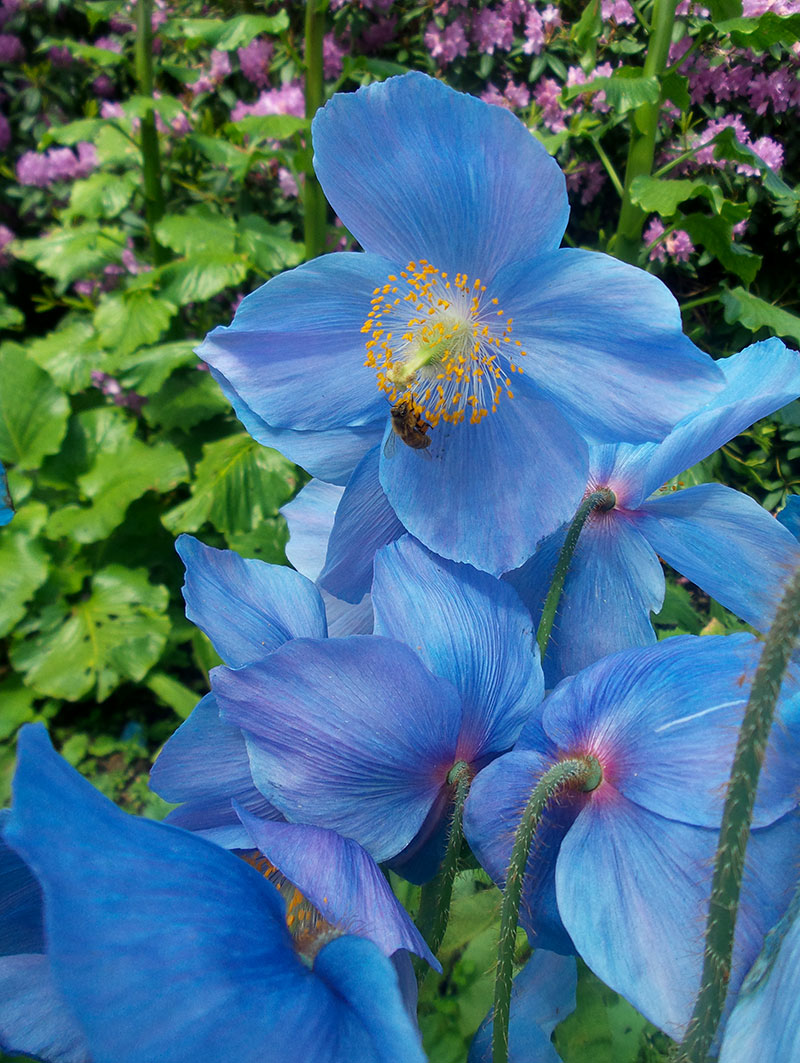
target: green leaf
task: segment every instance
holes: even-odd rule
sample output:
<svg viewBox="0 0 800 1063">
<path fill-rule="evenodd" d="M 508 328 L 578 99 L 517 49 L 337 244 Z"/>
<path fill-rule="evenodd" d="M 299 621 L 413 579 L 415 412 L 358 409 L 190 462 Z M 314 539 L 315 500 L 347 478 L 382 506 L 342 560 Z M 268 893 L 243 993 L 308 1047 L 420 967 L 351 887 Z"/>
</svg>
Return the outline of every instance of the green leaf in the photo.
<svg viewBox="0 0 800 1063">
<path fill-rule="evenodd" d="M 157 97 L 141 95 L 135 95 L 128 98 L 122 105 L 123 113 L 129 118 L 144 118 L 150 111 L 154 111 L 168 124 L 186 112 L 180 100 L 170 95 L 162 94 Z"/>
<path fill-rule="evenodd" d="M 800 344 L 800 318 L 794 314 L 775 306 L 740 287 L 722 292 L 725 320 L 729 323 L 740 323 L 754 333 L 765 326 L 777 336 L 791 339 Z"/>
<path fill-rule="evenodd" d="M 751 148 L 741 144 L 737 139 L 734 129 L 730 127 L 726 127 L 715 136 L 712 142 L 716 144 L 714 154 L 715 159 L 722 160 L 743 162 L 760 171 L 764 188 L 777 199 L 792 199 L 797 200 L 800 196 L 797 190 L 792 188 L 781 179 Z"/>
<path fill-rule="evenodd" d="M 0 346 L 0 460 L 31 469 L 37 468 L 44 457 L 57 451 L 65 435 L 70 404 L 67 398 L 46 373 L 28 357 L 24 348 L 16 344 L 7 343 Z"/>
<path fill-rule="evenodd" d="M 47 509 L 41 502 L 30 502 L 20 508 L 12 523 L 0 532 L 0 637 L 7 635 L 26 614 L 26 605 L 47 579 L 49 567 L 49 556 L 37 537 L 47 519 Z"/>
<path fill-rule="evenodd" d="M 66 48 L 74 58 L 107 67 L 116 66 L 126 61 L 124 54 L 119 54 L 108 49 L 99 48 L 70 38 L 62 38 L 58 39 L 47 37 L 39 45 L 37 51 L 48 50 L 53 47 Z"/>
<path fill-rule="evenodd" d="M 97 134 L 106 124 L 106 120 L 101 118 L 87 118 L 78 120 L 62 125 L 55 125 L 45 131 L 40 140 L 40 147 L 45 148 L 54 143 L 62 144 L 71 146 L 83 141 L 93 141 Z"/>
<path fill-rule="evenodd" d="M 603 983 L 580 961 L 576 1010 L 557 1027 L 554 1033 L 554 1043 L 564 1063 L 585 1063 L 590 1060 L 594 1063 L 636 1063 L 644 1036 L 655 1029 L 626 1001 Z"/>
<path fill-rule="evenodd" d="M 794 14 L 781 16 L 770 10 L 755 18 L 732 18 L 716 22 L 716 27 L 720 34 L 730 34 L 733 43 L 739 47 L 759 52 L 765 51 L 777 44 L 791 45 L 800 40 L 800 14 Z"/>
<path fill-rule="evenodd" d="M 117 126 L 117 120 L 107 120 L 97 135 L 95 142 L 99 162 L 102 167 L 130 167 L 138 172 L 141 165 L 141 156 L 139 147 L 135 139 Z"/>
<path fill-rule="evenodd" d="M 271 224 L 260 215 L 248 214 L 239 219 L 238 245 L 257 268 L 267 274 L 273 274 L 293 267 L 302 262 L 305 256 L 305 246 L 291 238 L 291 226 L 285 222 Z"/>
<path fill-rule="evenodd" d="M 172 304 L 183 305 L 208 299 L 222 291 L 242 283 L 248 273 L 248 265 L 244 255 L 223 249 L 207 248 L 203 251 L 195 252 L 185 258 L 170 263 L 163 267 L 160 274 L 162 285 L 162 300 L 167 299 Z M 159 338 L 151 335 L 150 340 Z"/>
<path fill-rule="evenodd" d="M 203 446 L 203 457 L 197 466 L 190 499 L 166 513 L 161 521 L 173 535 L 183 531 L 197 531 L 207 520 L 225 534 L 248 532 L 257 527 L 264 519 L 276 516 L 279 508 L 294 495 L 297 485 L 297 468 L 275 450 L 261 446 L 244 433 L 225 438 Z"/>
<path fill-rule="evenodd" d="M 164 295 L 158 296 L 144 289 L 129 288 L 125 290 L 109 293 L 103 296 L 94 314 L 94 324 L 98 331 L 100 344 L 120 355 L 125 355 L 139 347 L 153 343 L 161 337 L 177 310 L 177 304 Z"/>
<path fill-rule="evenodd" d="M 566 102 L 580 95 L 591 95 L 601 91 L 605 92 L 607 101 L 616 113 L 624 113 L 647 103 L 653 104 L 658 102 L 661 91 L 658 79 L 653 76 L 644 76 L 640 68 L 625 67 L 615 72 L 611 77 L 597 77 L 583 85 L 574 85 L 562 91 L 562 97 Z"/>
<path fill-rule="evenodd" d="M 732 232 L 733 223 L 724 216 L 709 217 L 701 214 L 691 214 L 679 219 L 678 224 L 679 228 L 686 230 L 694 243 L 702 244 L 726 269 L 735 274 L 748 284 L 752 283 L 761 265 L 761 256 L 749 252 L 734 242 Z"/>
<path fill-rule="evenodd" d="M 145 396 L 154 395 L 176 368 L 187 366 L 197 366 L 199 362 L 193 348 L 201 342 L 196 339 L 188 339 L 158 345 L 153 347 L 140 348 L 115 362 L 117 376 L 123 386 Z"/>
<path fill-rule="evenodd" d="M 578 21 L 574 25 L 571 32 L 580 53 L 585 53 L 585 58 L 589 64 L 593 65 L 597 47 L 597 42 L 603 28 L 601 6 L 600 0 L 587 0 L 586 5 Z"/>
<path fill-rule="evenodd" d="M 739 18 L 742 14 L 743 7 L 742 0 L 709 0 L 708 6 L 711 14 L 711 19 L 715 24 L 724 20 L 735 19 Z"/>
<path fill-rule="evenodd" d="M 0 740 L 5 740 L 12 736 L 22 724 L 32 721 L 35 717 L 35 711 L 34 707 L 35 697 L 34 692 L 23 686 L 20 677 L 12 676 L 0 684 L 0 704 L 2 708 L 0 715 Z"/>
<path fill-rule="evenodd" d="M 229 413 L 230 406 L 212 376 L 196 367 L 193 372 L 173 375 L 150 399 L 143 409 L 143 414 L 147 422 L 168 431 L 177 428 L 187 432 L 201 422 L 219 414 Z"/>
<path fill-rule="evenodd" d="M 64 286 L 93 272 L 100 272 L 105 265 L 118 262 L 125 247 L 125 235 L 122 230 L 100 226 L 94 222 L 87 222 L 80 225 L 56 229 L 39 238 L 12 242 L 7 248 L 16 257 L 32 262 L 38 269 L 57 280 Z"/>
<path fill-rule="evenodd" d="M 663 76 L 661 80 L 661 97 L 665 100 L 669 100 L 683 112 L 688 111 L 691 105 L 688 78 L 674 71 Z"/>
<path fill-rule="evenodd" d="M 105 448 L 98 453 L 92 467 L 77 480 L 83 497 L 89 501 L 89 505 L 69 505 L 52 515 L 48 523 L 46 534 L 53 539 L 68 537 L 82 543 L 96 542 L 107 537 L 123 520 L 129 504 L 149 490 L 167 492 L 188 479 L 188 469 L 182 453 L 169 443 L 162 441 L 149 445 L 136 438 L 127 438 L 114 447 Z"/>
<path fill-rule="evenodd" d="M 179 214 L 167 214 L 158 223 L 154 231 L 158 241 L 178 254 L 187 255 L 205 251 L 233 251 L 236 239 L 236 225 L 232 219 L 206 207 L 198 207 Z"/>
<path fill-rule="evenodd" d="M 129 570 L 120 565 L 112 565 L 98 572 L 92 580 L 90 595 L 74 604 L 69 612 L 34 635 L 12 647 L 11 656 L 14 667 L 25 674 L 25 683 L 40 693 L 74 702 L 95 688 L 95 698 L 102 702 L 123 679 L 140 681 L 159 659 L 166 644 L 170 622 L 165 613 L 169 597 L 166 587 L 149 583 L 145 569 Z"/>
<path fill-rule="evenodd" d="M 693 607 L 691 595 L 686 588 L 668 581 L 666 587 L 664 602 L 660 611 L 652 616 L 653 624 L 658 628 L 678 628 L 681 633 L 699 634 L 706 619 L 700 617 Z"/>
<path fill-rule="evenodd" d="M 262 33 L 276 35 L 289 27 L 289 18 L 285 10 L 273 16 L 242 15 L 224 21 L 220 19 L 182 18 L 170 20 L 164 28 L 164 35 L 203 41 L 219 50 L 229 51 L 247 45 L 255 37 Z"/>
<path fill-rule="evenodd" d="M 128 206 L 133 195 L 141 183 L 133 173 L 115 174 L 99 171 L 85 179 L 74 182 L 71 192 L 69 205 L 63 216 L 67 219 L 84 218 L 88 219 L 113 218 Z"/>
<path fill-rule="evenodd" d="M 286 547 L 289 537 L 288 527 L 283 516 L 264 518 L 255 529 L 247 532 L 229 533 L 226 537 L 227 546 L 245 558 L 253 558 L 273 564 L 286 564 Z"/>
<path fill-rule="evenodd" d="M 198 694 L 174 678 L 163 672 L 153 672 L 147 677 L 145 684 L 156 696 L 160 701 L 167 705 L 182 719 L 186 719 L 200 700 Z"/>
<path fill-rule="evenodd" d="M 281 140 L 286 139 L 301 131 L 307 131 L 310 127 L 310 119 L 290 115 L 277 114 L 265 116 L 251 115 L 225 126 L 227 131 L 238 131 L 254 139 L 265 140 Z"/>
<path fill-rule="evenodd" d="M 716 213 L 720 213 L 725 198 L 719 186 L 700 180 L 671 180 L 646 176 L 641 176 L 634 179 L 631 186 L 631 199 L 644 210 L 657 213 L 662 217 L 670 217 L 676 213 L 679 204 L 697 196 L 704 196 L 712 205 Z"/>
<path fill-rule="evenodd" d="M 15 329 L 24 323 L 24 315 L 15 307 L 8 302 L 4 293 L 0 292 L 0 330 L 7 329 Z"/>
<path fill-rule="evenodd" d="M 236 146 L 221 138 L 207 136 L 199 134 L 193 134 L 187 138 L 193 148 L 197 148 L 213 165 L 225 168 L 230 171 L 232 179 L 237 182 L 243 180 L 252 166 L 257 156 L 252 148 L 244 149 Z"/>
</svg>

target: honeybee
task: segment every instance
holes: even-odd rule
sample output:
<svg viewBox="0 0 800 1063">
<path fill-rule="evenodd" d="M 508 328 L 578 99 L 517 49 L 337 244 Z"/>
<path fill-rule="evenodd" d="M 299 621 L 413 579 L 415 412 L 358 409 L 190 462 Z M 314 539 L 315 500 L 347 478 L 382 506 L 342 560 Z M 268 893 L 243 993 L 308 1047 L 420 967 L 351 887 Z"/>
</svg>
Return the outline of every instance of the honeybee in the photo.
<svg viewBox="0 0 800 1063">
<path fill-rule="evenodd" d="M 402 399 L 394 404 L 391 408 L 390 413 L 392 433 L 387 439 L 384 448 L 384 457 L 391 458 L 395 451 L 396 443 L 398 438 L 411 449 L 423 452 L 430 446 L 431 440 L 427 434 L 431 427 L 419 414 L 415 412 L 412 405 L 409 401 Z M 424 458 L 430 458 L 429 454 L 423 453 Z"/>
</svg>

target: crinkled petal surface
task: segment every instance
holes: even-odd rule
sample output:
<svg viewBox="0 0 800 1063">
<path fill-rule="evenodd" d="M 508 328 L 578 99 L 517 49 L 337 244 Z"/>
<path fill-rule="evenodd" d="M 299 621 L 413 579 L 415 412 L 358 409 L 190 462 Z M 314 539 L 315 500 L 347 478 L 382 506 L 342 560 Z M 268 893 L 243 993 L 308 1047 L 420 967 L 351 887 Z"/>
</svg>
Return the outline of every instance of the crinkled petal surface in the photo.
<svg viewBox="0 0 800 1063">
<path fill-rule="evenodd" d="M 545 731 L 561 750 L 595 753 L 603 768 L 604 778 L 628 799 L 655 813 L 683 822 L 718 829 L 739 727 L 760 654 L 760 643 L 751 635 L 737 634 L 726 636 L 678 636 L 649 647 L 629 650 L 605 658 L 561 683 L 543 704 L 542 721 Z M 760 781 L 754 824 L 767 825 L 794 808 L 796 797 L 796 767 L 800 753 L 798 725 L 800 706 L 797 684 L 789 678 L 784 688 L 779 713 L 782 723 L 773 728 Z"/>
<path fill-rule="evenodd" d="M 347 639 L 293 640 L 262 661 L 238 670 L 220 668 L 212 671 L 212 686 L 224 720 L 246 731 L 253 779 L 260 790 L 291 821 L 323 826 L 355 839 L 379 862 L 392 857 L 408 845 L 419 831 L 453 764 L 461 718 L 461 704 L 456 690 L 447 682 L 427 672 L 417 656 L 403 644 L 374 636 L 353 636 Z"/>
<path fill-rule="evenodd" d="M 724 379 L 711 358 L 699 350 L 683 334 L 678 304 L 665 285 L 649 273 L 600 253 L 565 248 L 512 265 L 499 276 L 491 292 L 513 322 L 513 335 L 527 355 L 520 360 L 524 373 L 514 381 L 517 392 L 532 384 L 541 395 L 553 401 L 585 438 L 598 442 L 643 441 L 663 438 L 676 422 L 722 386 Z"/>
<path fill-rule="evenodd" d="M 375 256 L 355 253 L 340 253 L 323 256 L 273 278 L 242 301 L 231 326 L 215 328 L 197 349 L 198 356 L 220 373 L 255 415 L 272 427 L 316 431 L 385 422 L 388 418 L 388 404 L 375 385 L 374 371 L 364 367 L 365 351 L 362 330 L 374 289 L 394 267 Z"/>
<path fill-rule="evenodd" d="M 239 814 L 256 847 L 317 909 L 328 923 L 373 941 L 387 957 L 400 949 L 405 949 L 423 958 L 439 972 L 441 967 L 403 907 L 393 894 L 387 880 L 375 862 L 357 842 L 324 828 L 294 824 L 263 821 L 240 809 Z"/>
<path fill-rule="evenodd" d="M 392 508 L 379 482 L 379 450 L 375 448 L 363 458 L 349 481 L 338 507 L 328 545 L 324 569 L 319 577 L 320 585 L 337 598 L 354 603 L 358 602 L 369 592 L 372 585 L 374 556 L 379 549 L 405 534 L 405 529 Z"/>
<path fill-rule="evenodd" d="M 183 589 L 187 617 L 205 632 L 224 661 L 235 668 L 261 658 L 289 639 L 296 637 L 323 638 L 327 633 L 324 607 L 317 588 L 301 574 L 281 565 L 273 565 L 254 559 L 243 559 L 237 552 L 209 547 L 188 535 L 181 535 L 176 542 L 176 548 L 187 569 Z"/>
<path fill-rule="evenodd" d="M 312 581 L 316 580 L 324 566 L 328 543 L 336 512 L 344 490 L 341 486 L 313 478 L 291 501 L 281 508 L 289 529 L 289 541 L 286 547 L 287 558 L 296 570 Z"/>
<path fill-rule="evenodd" d="M 575 514 L 586 484 L 588 457 L 586 445 L 552 404 L 518 393 L 515 398 L 502 401 L 496 413 L 485 418 L 480 424 L 440 425 L 430 432 L 431 444 L 424 452 L 399 444 L 391 457 L 381 456 L 380 481 L 393 508 L 407 530 L 432 550 L 449 559 L 465 562 L 496 575 L 518 566 L 534 552 L 537 542 Z"/>
<path fill-rule="evenodd" d="M 49 959 L 44 955 L 21 954 L 0 958 L 0 1050 L 11 1055 L 22 1054 L 55 1063 L 90 1063 L 89 1049 L 83 1032 L 65 1003 L 53 978 Z"/>
<path fill-rule="evenodd" d="M 86 1034 L 93 1063 L 139 1063 L 146 1059 L 169 1063 L 201 1059 L 216 1063 L 263 1063 L 265 1044 L 276 1058 L 296 1061 L 394 1063 L 405 1059 L 424 1060 L 417 1037 L 403 1007 L 393 967 L 370 942 L 344 937 L 322 949 L 312 972 L 296 957 L 285 925 L 283 903 L 276 890 L 251 867 L 211 843 L 173 827 L 128 816 L 109 803 L 54 753 L 42 728 L 28 728 L 21 735 L 13 814 L 7 837 L 34 869 L 44 891 L 48 941 L 55 979 Z"/>
<path fill-rule="evenodd" d="M 726 608 L 763 632 L 769 628 L 782 594 L 783 585 L 800 562 L 800 546 L 794 536 L 749 496 L 719 484 L 702 484 L 654 499 L 642 505 L 636 515 L 636 525 L 662 558 Z"/>
<path fill-rule="evenodd" d="M 180 803 L 180 807 L 171 811 L 166 819 L 170 823 L 201 834 L 227 848 L 248 848 L 248 835 L 231 805 L 232 798 L 259 818 L 269 819 L 280 818 L 280 814 L 264 797 L 253 783 L 245 740 L 240 728 L 220 720 L 216 699 L 210 694 L 204 697 L 184 723 L 172 735 L 159 754 L 151 771 L 150 787 L 170 803 Z"/>
<path fill-rule="evenodd" d="M 471 763 L 512 748 L 523 725 L 542 700 L 544 685 L 530 614 L 511 587 L 486 573 L 436 557 L 409 535 L 380 551 L 376 558 L 373 600 L 376 621 L 375 632 L 409 644 L 430 671 L 452 682 L 461 695 L 463 719 L 457 756 Z"/>
<path fill-rule="evenodd" d="M 568 206 L 564 177 L 556 163 L 519 120 L 505 110 L 458 92 L 423 74 L 414 72 L 365 87 L 354 93 L 337 93 L 313 119 L 314 168 L 326 195 L 338 216 L 365 249 L 402 265 L 424 258 L 450 273 L 463 272 L 486 283 L 506 263 L 558 247 L 567 222 Z"/>
</svg>

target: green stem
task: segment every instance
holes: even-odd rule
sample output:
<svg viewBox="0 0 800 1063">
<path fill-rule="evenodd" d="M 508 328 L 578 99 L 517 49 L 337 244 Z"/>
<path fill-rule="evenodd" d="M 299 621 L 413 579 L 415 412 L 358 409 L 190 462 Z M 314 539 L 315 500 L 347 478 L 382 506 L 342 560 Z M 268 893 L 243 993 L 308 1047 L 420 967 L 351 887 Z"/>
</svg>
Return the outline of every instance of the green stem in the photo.
<svg viewBox="0 0 800 1063">
<path fill-rule="evenodd" d="M 515 836 L 503 896 L 494 1003 L 492 1057 L 493 1063 L 508 1063 L 508 1033 L 514 952 L 522 888 L 532 842 L 546 807 L 553 798 L 568 790 L 587 792 L 597 788 L 602 780 L 602 769 L 596 757 L 589 756 L 566 759 L 554 765 L 539 779 L 528 800 Z"/>
<path fill-rule="evenodd" d="M 789 582 L 765 641 L 740 730 L 725 802 L 712 882 L 711 897 L 706 929 L 705 952 L 701 986 L 687 1034 L 675 1055 L 676 1063 L 704 1063 L 714 1039 L 723 1012 L 730 973 L 736 919 L 747 845 L 760 772 L 784 675 L 800 633 L 800 570 L 799 566 Z"/>
<path fill-rule="evenodd" d="M 633 203 L 631 197 L 631 186 L 636 177 L 650 175 L 654 159 L 656 135 L 661 104 L 657 102 L 640 105 L 633 113 L 631 136 L 626 167 L 623 199 L 613 251 L 617 257 L 634 263 L 639 254 L 641 234 L 646 214 L 641 208 Z M 665 71 L 675 16 L 676 0 L 655 0 L 652 18 L 652 30 L 643 70 L 644 77 L 661 77 Z"/>
<path fill-rule="evenodd" d="M 165 213 L 165 202 L 161 179 L 161 170 L 159 146 L 154 110 L 150 107 L 141 119 L 140 132 L 146 221 L 154 264 L 163 264 L 169 257 L 165 249 L 156 241 L 154 229 L 157 223 Z M 153 0 L 137 0 L 136 10 L 137 24 L 135 47 L 135 65 L 139 91 L 141 95 L 153 98 L 152 44 L 152 16 Z"/>
<path fill-rule="evenodd" d="M 321 0 L 306 0 L 305 23 L 305 114 L 310 121 L 323 103 L 323 41 L 324 21 Z M 313 169 L 311 144 L 307 144 L 307 164 L 305 170 L 304 205 L 304 228 L 306 259 L 310 260 L 321 254 L 324 249 L 327 211 L 325 198 Z"/>
<path fill-rule="evenodd" d="M 616 497 L 609 488 L 602 488 L 586 496 L 571 523 L 559 555 L 551 585 L 543 607 L 537 634 L 537 639 L 542 660 L 545 655 L 556 613 L 568 570 L 582 529 L 590 514 L 596 509 L 603 511 L 611 510 L 616 503 Z"/>
<path fill-rule="evenodd" d="M 623 197 L 624 191 L 622 183 L 612 163 L 597 137 L 592 137 L 591 142 L 614 187 L 620 196 Z"/>
</svg>

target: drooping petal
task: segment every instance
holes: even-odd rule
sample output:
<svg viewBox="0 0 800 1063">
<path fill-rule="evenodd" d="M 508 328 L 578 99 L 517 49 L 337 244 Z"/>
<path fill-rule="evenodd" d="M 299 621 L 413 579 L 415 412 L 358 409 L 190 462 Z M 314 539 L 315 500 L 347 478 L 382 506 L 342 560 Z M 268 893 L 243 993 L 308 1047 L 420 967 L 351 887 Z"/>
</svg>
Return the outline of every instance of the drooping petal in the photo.
<svg viewBox="0 0 800 1063">
<path fill-rule="evenodd" d="M 369 592 L 372 584 L 374 556 L 379 549 L 405 534 L 405 529 L 392 508 L 379 481 L 379 449 L 374 447 L 361 461 L 349 481 L 337 509 L 328 545 L 324 569 L 319 577 L 320 585 L 336 597 L 356 604 Z"/>
<path fill-rule="evenodd" d="M 761 649 L 753 635 L 736 634 L 722 637 L 679 636 L 649 647 L 629 650 L 606 657 L 561 683 L 543 704 L 542 720 L 545 731 L 560 749 L 594 753 L 601 763 L 606 783 L 649 811 L 686 823 L 718 829 L 738 731 Z M 787 680 L 779 709 L 781 724 L 774 726 L 761 776 L 754 821 L 758 825 L 770 824 L 794 807 L 796 763 L 800 752 L 800 703 L 795 682 Z"/>
<path fill-rule="evenodd" d="M 780 340 L 773 338 L 752 345 L 733 355 L 716 363 L 725 375 L 725 385 L 706 404 L 689 413 L 650 455 L 642 482 L 641 499 L 645 498 L 669 480 L 706 457 L 761 418 L 771 414 L 800 395 L 800 353 L 785 347 Z"/>
<path fill-rule="evenodd" d="M 423 257 L 439 268 L 488 282 L 503 264 L 559 246 L 569 212 L 563 173 L 531 134 L 511 113 L 450 89 L 441 82 L 415 72 L 345 94 L 336 94 L 316 116 L 312 125 L 315 171 L 334 210 L 364 248 L 404 266 Z"/>
<path fill-rule="evenodd" d="M 575 958 L 555 954 L 538 948 L 512 982 L 509 1030 L 509 1063 L 558 1063 L 562 1059 L 551 1043 L 550 1036 L 557 1025 L 575 1009 L 576 1001 L 577 975 Z M 491 1011 L 476 1033 L 470 1048 L 468 1063 L 491 1063 L 491 1044 L 493 1033 L 493 1017 Z"/>
<path fill-rule="evenodd" d="M 327 827 L 356 840 L 379 862 L 395 855 L 413 840 L 452 767 L 461 719 L 460 699 L 451 684 L 428 673 L 415 654 L 402 644 L 373 636 L 355 636 L 345 639 L 293 640 L 262 661 L 238 670 L 220 668 L 212 671 L 212 686 L 224 719 L 246 731 L 253 779 L 260 790 L 291 821 Z"/>
<path fill-rule="evenodd" d="M 583 527 L 565 581 L 545 656 L 544 669 L 546 685 L 553 688 L 564 676 L 572 675 L 602 657 L 619 650 L 654 642 L 656 638 L 649 615 L 662 607 L 665 587 L 663 572 L 654 550 L 638 530 L 637 515 L 611 509 L 608 513 L 595 512 Z M 567 529 L 563 528 L 543 542 L 530 561 L 505 577 L 517 590 L 538 624 Z"/>
<path fill-rule="evenodd" d="M 654 499 L 642 505 L 636 515 L 637 527 L 663 559 L 724 606 L 758 629 L 766 631 L 771 623 L 785 583 L 800 561 L 800 546 L 794 536 L 750 497 L 721 484 L 702 484 Z"/>
<path fill-rule="evenodd" d="M 283 902 L 271 884 L 241 860 L 199 837 L 166 825 L 129 816 L 113 806 L 54 753 L 43 729 L 36 727 L 21 732 L 13 814 L 6 838 L 32 866 L 44 891 L 49 954 L 57 984 L 86 1033 L 93 1063 L 182 1063 L 191 1058 L 217 1063 L 263 1063 L 265 1044 L 276 1058 L 313 1059 L 322 1063 L 400 1063 L 401 1058 L 423 1062 L 417 1036 L 402 1005 L 393 967 L 370 942 L 345 937 L 321 949 L 312 972 L 296 956 L 285 924 Z"/>
<path fill-rule="evenodd" d="M 408 535 L 377 553 L 373 597 L 376 633 L 404 642 L 414 649 L 429 670 L 453 683 L 461 695 L 463 720 L 457 756 L 471 762 L 511 749 L 527 719 L 542 699 L 544 684 L 530 614 L 510 586 L 468 565 L 458 564 L 438 558 Z"/>
<path fill-rule="evenodd" d="M 231 326 L 215 328 L 197 349 L 198 356 L 219 372 L 253 412 L 271 427 L 315 431 L 385 422 L 389 413 L 386 400 L 376 387 L 374 372 L 364 367 L 364 338 L 361 332 L 376 285 L 383 283 L 392 266 L 372 254 L 339 253 L 323 256 L 273 278 L 242 301 Z"/>
<path fill-rule="evenodd" d="M 643 441 L 663 438 L 676 422 L 721 387 L 724 379 L 712 360 L 683 335 L 678 304 L 667 288 L 654 276 L 604 254 L 565 248 L 509 266 L 497 279 L 492 292 L 513 322 L 513 335 L 527 355 L 519 360 L 525 374 L 514 382 L 518 391 L 533 384 L 538 392 L 554 402 L 582 435 L 593 442 Z"/>
<path fill-rule="evenodd" d="M 5 809 L 0 811 L 0 957 L 24 953 L 41 953 L 45 952 L 41 888 L 32 871 L 14 850 L 8 846 L 1 834 L 11 813 Z"/>
<path fill-rule="evenodd" d="M 233 551 L 212 548 L 185 534 L 176 539 L 176 549 L 187 568 L 183 589 L 187 617 L 205 632 L 222 658 L 233 668 L 261 658 L 289 639 L 296 637 L 325 637 L 327 632 L 324 607 L 316 587 L 301 574 L 281 565 L 273 565 L 254 559 L 245 559 Z"/>
<path fill-rule="evenodd" d="M 263 821 L 239 809 L 240 818 L 258 849 L 317 909 L 327 922 L 373 941 L 388 958 L 399 949 L 406 949 L 423 958 L 439 972 L 441 967 L 403 907 L 393 894 L 387 880 L 375 862 L 357 842 L 320 827 Z"/>
<path fill-rule="evenodd" d="M 281 817 L 254 785 L 245 740 L 240 729 L 221 720 L 215 697 L 210 693 L 204 697 L 188 718 L 169 739 L 157 757 L 150 774 L 150 788 L 166 800 L 181 805 L 168 814 L 168 822 L 200 834 L 227 848 L 249 848 L 248 835 L 231 805 L 232 798 L 259 818 L 272 819 Z"/>
<path fill-rule="evenodd" d="M 84 1034 L 66 1004 L 52 976 L 49 959 L 45 955 L 22 954 L 0 957 L 0 1050 L 11 1055 L 23 1054 L 52 1063 L 91 1063 L 88 1046 Z"/>
<path fill-rule="evenodd" d="M 792 495 L 787 498 L 784 507 L 777 515 L 778 521 L 785 527 L 798 539 L 800 539 L 800 495 Z"/>
<path fill-rule="evenodd" d="M 296 570 L 310 580 L 316 580 L 324 565 L 328 542 L 333 525 L 336 511 L 344 490 L 341 486 L 313 478 L 292 501 L 280 508 L 289 528 L 289 541 L 286 547 L 287 558 Z"/>
<path fill-rule="evenodd" d="M 380 480 L 391 505 L 407 530 L 432 550 L 452 560 L 465 562 L 496 575 L 518 566 L 534 552 L 537 542 L 575 514 L 585 488 L 588 465 L 587 446 L 552 405 L 523 395 L 504 401 L 496 414 L 487 416 L 480 424 L 443 425 L 430 431 L 431 445 L 424 452 L 399 444 L 390 459 L 381 455 Z"/>
</svg>

